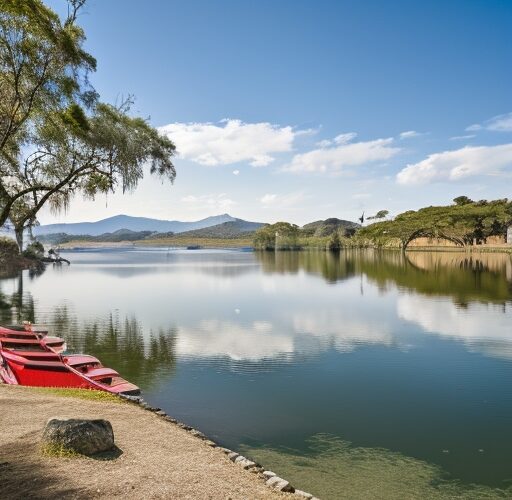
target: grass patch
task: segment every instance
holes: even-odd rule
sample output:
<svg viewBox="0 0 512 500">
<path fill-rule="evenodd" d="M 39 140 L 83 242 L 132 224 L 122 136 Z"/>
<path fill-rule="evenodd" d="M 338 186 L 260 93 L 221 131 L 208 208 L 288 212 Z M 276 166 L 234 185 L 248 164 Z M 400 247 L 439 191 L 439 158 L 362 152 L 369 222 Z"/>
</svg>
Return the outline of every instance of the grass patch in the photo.
<svg viewBox="0 0 512 500">
<path fill-rule="evenodd" d="M 82 399 L 91 401 L 108 402 L 122 404 L 126 403 L 126 401 L 119 397 L 110 393 L 103 391 L 88 389 L 60 388 L 45 388 L 39 387 L 37 388 L 31 388 L 31 390 L 47 394 L 50 394 L 62 397 L 69 397 Z"/>
<path fill-rule="evenodd" d="M 67 448 L 61 444 L 45 444 L 41 446 L 41 452 L 44 456 L 48 457 L 69 458 L 76 458 L 85 456 L 71 449 Z"/>
</svg>

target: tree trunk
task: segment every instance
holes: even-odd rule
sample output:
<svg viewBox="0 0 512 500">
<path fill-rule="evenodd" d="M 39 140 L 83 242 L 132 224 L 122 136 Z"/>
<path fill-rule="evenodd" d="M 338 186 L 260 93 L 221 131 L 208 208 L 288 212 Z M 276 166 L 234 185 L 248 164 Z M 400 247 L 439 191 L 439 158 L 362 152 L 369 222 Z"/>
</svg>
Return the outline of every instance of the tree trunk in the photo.
<svg viewBox="0 0 512 500">
<path fill-rule="evenodd" d="M 19 249 L 20 253 L 24 252 L 23 251 L 23 237 L 24 229 L 22 228 L 15 228 L 15 235 L 16 239 Z"/>
</svg>

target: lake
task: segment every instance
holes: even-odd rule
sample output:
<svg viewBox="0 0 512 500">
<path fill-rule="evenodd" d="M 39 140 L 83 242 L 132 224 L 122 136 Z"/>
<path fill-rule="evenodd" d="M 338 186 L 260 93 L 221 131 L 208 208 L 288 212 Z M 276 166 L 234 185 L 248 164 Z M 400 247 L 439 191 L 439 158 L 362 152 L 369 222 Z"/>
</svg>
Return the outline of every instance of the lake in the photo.
<svg viewBox="0 0 512 500">
<path fill-rule="evenodd" d="M 512 498 L 512 256 L 503 254 L 411 253 L 365 251 L 260 253 L 223 250 L 172 250 L 156 248 L 69 251 L 61 254 L 73 263 L 69 266 L 50 266 L 40 275 L 26 271 L 18 278 L 1 280 L 0 313 L 2 322 L 29 320 L 46 324 L 67 340 L 69 351 L 90 353 L 140 386 L 147 401 L 204 432 L 222 445 L 239 450 L 302 488 L 324 498 Z"/>
</svg>

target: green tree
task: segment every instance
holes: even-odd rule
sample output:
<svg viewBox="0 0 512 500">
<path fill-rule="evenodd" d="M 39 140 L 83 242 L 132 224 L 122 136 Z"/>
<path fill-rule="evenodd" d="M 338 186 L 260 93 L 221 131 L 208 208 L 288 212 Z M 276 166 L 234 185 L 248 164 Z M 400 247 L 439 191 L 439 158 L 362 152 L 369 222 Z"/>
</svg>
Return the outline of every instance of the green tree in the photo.
<svg viewBox="0 0 512 500">
<path fill-rule="evenodd" d="M 254 244 L 255 248 L 266 250 L 286 250 L 299 248 L 298 237 L 299 239 L 299 226 L 285 222 L 278 222 L 274 224 L 264 226 L 256 231 L 254 238 Z"/>
<path fill-rule="evenodd" d="M 341 246 L 341 240 L 339 234 L 339 233 L 336 229 L 331 235 L 328 242 L 327 248 L 332 251 L 336 251 L 340 250 Z"/>
<path fill-rule="evenodd" d="M 465 196 L 459 196 L 453 199 L 453 200 L 455 204 L 459 206 L 466 205 L 471 203 L 475 203 L 469 197 Z"/>
<path fill-rule="evenodd" d="M 34 225 L 40 209 L 47 203 L 55 212 L 67 208 L 72 196 L 79 192 L 90 198 L 100 193 L 114 192 L 118 187 L 124 191 L 134 189 L 144 174 L 144 165 L 149 164 L 150 172 L 173 182 L 176 170 L 171 160 L 176 146 L 167 138 L 162 136 L 143 119 L 130 115 L 131 98 L 117 106 L 102 103 L 88 81 L 87 74 L 95 69 L 95 60 L 81 48 L 86 36 L 76 24 L 77 11 L 84 5 L 84 0 L 70 0 L 69 16 L 62 22 L 56 14 L 44 6 L 40 0 L 5 0 L 0 6 L 0 94 L 2 98 L 0 121 L 0 226 L 10 220 L 14 227 L 18 243 L 22 249 L 24 230 Z"/>
<path fill-rule="evenodd" d="M 373 216 L 367 217 L 367 220 L 383 219 L 387 217 L 389 213 L 389 211 L 387 210 L 380 210 Z"/>
</svg>

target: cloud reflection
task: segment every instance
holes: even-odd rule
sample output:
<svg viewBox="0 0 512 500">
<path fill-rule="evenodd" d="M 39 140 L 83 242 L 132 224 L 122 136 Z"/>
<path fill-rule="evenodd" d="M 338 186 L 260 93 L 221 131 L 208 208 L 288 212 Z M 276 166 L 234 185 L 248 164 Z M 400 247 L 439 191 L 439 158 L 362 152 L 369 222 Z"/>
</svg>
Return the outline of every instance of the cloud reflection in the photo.
<svg viewBox="0 0 512 500">
<path fill-rule="evenodd" d="M 397 313 L 400 318 L 415 323 L 428 333 L 455 338 L 463 341 L 468 348 L 473 351 L 504 359 L 512 359 L 512 308 L 507 304 L 500 305 L 484 304 L 475 302 L 462 307 L 458 306 L 451 301 L 443 298 L 432 299 L 414 295 L 403 295 L 398 298 L 397 305 Z"/>
</svg>

